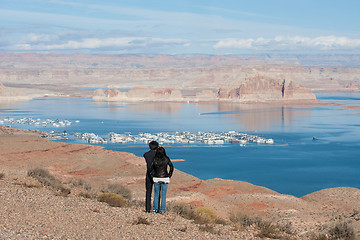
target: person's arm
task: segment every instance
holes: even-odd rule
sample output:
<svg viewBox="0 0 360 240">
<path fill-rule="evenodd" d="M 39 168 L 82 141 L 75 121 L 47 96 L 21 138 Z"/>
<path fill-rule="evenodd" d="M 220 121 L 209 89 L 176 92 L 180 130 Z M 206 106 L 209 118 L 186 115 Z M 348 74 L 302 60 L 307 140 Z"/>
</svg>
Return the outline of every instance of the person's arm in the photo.
<svg viewBox="0 0 360 240">
<path fill-rule="evenodd" d="M 174 169 L 173 165 L 170 159 L 168 159 L 168 164 L 170 168 L 169 175 L 169 176 L 171 179 Z"/>
<path fill-rule="evenodd" d="M 149 169 L 149 174 L 152 179 L 153 177 L 154 165 L 154 161 L 152 161 L 152 162 Z"/>
</svg>

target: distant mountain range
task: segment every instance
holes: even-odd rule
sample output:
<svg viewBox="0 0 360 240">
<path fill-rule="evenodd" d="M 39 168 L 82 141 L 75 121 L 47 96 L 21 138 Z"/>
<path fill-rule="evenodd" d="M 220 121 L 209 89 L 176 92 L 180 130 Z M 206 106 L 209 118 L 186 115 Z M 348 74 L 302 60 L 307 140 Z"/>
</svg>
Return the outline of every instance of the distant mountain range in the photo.
<svg viewBox="0 0 360 240">
<path fill-rule="evenodd" d="M 137 87 L 158 89 L 173 89 L 172 94 L 165 93 L 163 97 L 170 95 L 173 99 L 177 91 L 176 98 L 188 99 L 195 95 L 195 100 L 201 99 L 218 98 L 238 101 L 258 99 L 263 100 L 294 99 L 313 99 L 313 95 L 307 89 L 314 91 L 360 91 L 360 55 L 281 55 L 277 54 L 222 56 L 198 55 L 124 55 L 120 56 L 108 55 L 70 54 L 71 55 L 53 54 L 23 53 L 0 53 L 0 82 L 6 87 L 15 87 L 48 90 L 62 96 L 92 96 L 91 90 L 100 89 L 115 88 L 120 90 L 125 89 L 129 90 Z M 284 83 L 289 84 L 290 88 L 286 85 L 285 96 L 282 87 Z M 98 92 L 97 96 L 103 99 L 106 95 Z M 131 91 L 126 98 L 135 92 Z M 135 95 L 142 94 L 137 91 Z M 156 93 L 151 93 L 156 97 Z"/>
<path fill-rule="evenodd" d="M 78 53 L 66 55 L 50 53 L 49 54 L 27 53 L 0 53 L 0 68 L 32 68 L 36 67 L 45 68 L 75 68 L 80 67 L 103 68 L 111 68 L 115 67 L 128 68 L 189 67 L 194 67 L 215 65 L 219 66 L 234 65 L 274 64 L 291 64 L 309 67 L 360 67 L 360 54 L 312 54 L 276 54 L 234 55 L 142 55 L 94 55 Z"/>
</svg>

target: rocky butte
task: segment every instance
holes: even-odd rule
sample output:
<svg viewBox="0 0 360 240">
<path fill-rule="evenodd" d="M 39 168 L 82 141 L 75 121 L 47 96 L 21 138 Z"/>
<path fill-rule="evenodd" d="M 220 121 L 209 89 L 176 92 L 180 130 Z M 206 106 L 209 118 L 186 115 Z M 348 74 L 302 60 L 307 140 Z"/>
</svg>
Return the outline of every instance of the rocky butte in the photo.
<svg viewBox="0 0 360 240">
<path fill-rule="evenodd" d="M 227 101 L 245 103 L 252 102 L 297 101 L 314 101 L 317 99 L 310 89 L 304 87 L 291 81 L 271 79 L 271 78 L 256 76 L 239 81 L 239 83 L 233 87 L 223 87 L 212 89 L 206 89 L 198 88 L 190 90 L 175 88 L 152 88 L 136 87 L 127 91 L 120 91 L 115 88 L 105 90 L 101 89 L 96 90 L 93 97 L 94 101 L 168 101 L 191 102 L 199 102 L 204 101 L 208 102 L 213 101 Z"/>
</svg>

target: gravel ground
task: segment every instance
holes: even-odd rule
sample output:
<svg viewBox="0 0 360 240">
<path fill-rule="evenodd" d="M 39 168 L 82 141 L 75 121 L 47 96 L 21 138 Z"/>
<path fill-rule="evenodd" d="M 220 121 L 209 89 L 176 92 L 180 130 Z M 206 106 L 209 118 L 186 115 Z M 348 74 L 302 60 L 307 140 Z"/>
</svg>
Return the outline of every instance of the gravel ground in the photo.
<svg viewBox="0 0 360 240">
<path fill-rule="evenodd" d="M 119 208 L 111 207 L 106 204 L 90 199 L 74 196 L 65 197 L 56 195 L 52 190 L 44 187 L 27 187 L 22 184 L 24 181 L 6 179 L 0 180 L 0 239 L 254 239 L 254 231 L 249 230 L 235 231 L 233 226 L 227 225 L 225 226 L 217 224 L 213 226 L 215 234 L 205 231 L 200 230 L 201 225 L 196 224 L 189 220 L 187 220 L 174 213 L 167 213 L 163 215 L 150 213 L 145 213 L 142 209 L 134 207 Z M 138 223 L 140 219 L 149 223 Z"/>
</svg>

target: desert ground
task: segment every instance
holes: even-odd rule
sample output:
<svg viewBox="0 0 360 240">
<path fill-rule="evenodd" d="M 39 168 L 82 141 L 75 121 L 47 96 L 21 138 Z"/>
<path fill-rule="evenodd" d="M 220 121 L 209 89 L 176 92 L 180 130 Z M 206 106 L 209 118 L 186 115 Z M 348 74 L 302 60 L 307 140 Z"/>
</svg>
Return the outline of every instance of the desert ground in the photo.
<svg viewBox="0 0 360 240">
<path fill-rule="evenodd" d="M 182 239 L 264 239 L 268 238 L 283 239 L 334 239 L 334 226 L 344 226 L 342 231 L 349 232 L 353 231 L 353 236 L 360 237 L 360 189 L 346 187 L 326 189 L 298 198 L 290 195 L 280 194 L 270 189 L 244 182 L 218 179 L 202 180 L 176 169 L 168 189 L 168 210 L 165 215 L 144 213 L 145 181 L 145 162 L 143 158 L 129 153 L 106 150 L 99 146 L 86 145 L 52 141 L 41 137 L 41 132 L 1 127 L 0 132 L 0 202 L 0 239 Z M 130 190 L 132 196 L 126 207 L 111 207 L 103 202 L 99 202 L 97 197 L 103 188 L 110 184 L 119 184 Z M 35 178 L 27 176 L 29 171 L 38 168 L 47 170 L 58 179 L 68 192 L 40 184 Z M 212 221 L 203 222 L 182 216 L 180 211 L 173 210 L 177 206 L 187 206 L 193 209 L 207 209 L 216 215 Z M 262 229 L 255 222 L 271 223 L 275 230 L 268 235 L 263 235 Z M 237 216 L 243 216 L 241 223 L 234 221 Z"/>
</svg>

